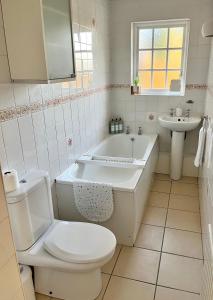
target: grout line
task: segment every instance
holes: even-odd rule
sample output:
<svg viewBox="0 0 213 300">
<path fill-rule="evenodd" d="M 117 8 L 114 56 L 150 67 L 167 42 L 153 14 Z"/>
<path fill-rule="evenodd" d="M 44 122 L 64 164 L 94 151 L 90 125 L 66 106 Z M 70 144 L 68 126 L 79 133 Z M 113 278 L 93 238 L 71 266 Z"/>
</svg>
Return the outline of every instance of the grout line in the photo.
<svg viewBox="0 0 213 300">
<path fill-rule="evenodd" d="M 195 212 L 186 210 L 176 209 L 168 207 L 169 210 L 173 210 L 177 211 L 190 213 L 195 214 L 199 214 L 200 216 L 200 212 Z"/>
<path fill-rule="evenodd" d="M 202 224 L 202 220 L 201 213 L 202 215 L 201 208 L 202 208 L 201 205 L 201 197 L 199 196 L 203 196 L 199 193 L 201 193 L 200 190 L 201 188 L 198 180 L 199 197 L 199 203 L 200 215 L 200 219 L 201 235 L 202 251 L 203 263 L 203 265 L 205 260 L 204 253 L 204 236 Z"/>
<path fill-rule="evenodd" d="M 200 261 L 204 260 L 201 258 L 194 257 L 183 255 L 170 252 L 168 252 L 162 251 L 163 254 L 167 254 L 171 255 L 185 258 L 194 259 Z"/>
<path fill-rule="evenodd" d="M 123 246 L 121 246 L 121 247 L 116 260 L 113 268 L 111 274 L 103 273 L 109 275 L 110 277 L 104 292 L 103 295 L 102 300 L 103 300 L 107 290 L 110 282 L 113 275 L 112 275 L 115 268 L 121 252 L 123 248 Z"/>
<path fill-rule="evenodd" d="M 174 183 L 189 184 L 198 185 L 198 183 L 194 182 L 186 182 L 178 180 L 178 181 L 166 179 L 162 179 L 156 178 L 154 179 L 158 181 L 169 182 Z"/>
<path fill-rule="evenodd" d="M 161 248 L 159 263 L 157 275 L 155 289 L 154 296 L 154 300 L 155 300 L 156 296 L 157 288 L 158 281 L 159 279 L 160 269 L 162 257 L 162 253 L 164 242 L 165 234 L 166 230 L 166 226 L 168 215 L 168 207 L 167 209 L 165 221 L 165 224 L 164 229 L 162 241 Z M 170 199 L 171 195 L 172 183 L 170 185 L 170 192 L 169 197 L 168 206 L 169 208 Z"/>
<path fill-rule="evenodd" d="M 175 227 L 163 226 L 157 225 L 146 223 L 141 223 L 142 225 L 146 225 L 158 227 L 162 228 L 167 227 L 165 228 L 172 229 L 181 231 L 185 231 L 193 233 L 201 234 L 201 232 L 189 230 L 177 228 Z"/>
<path fill-rule="evenodd" d="M 163 251 L 164 250 L 159 250 L 148 248 L 136 246 L 133 247 L 135 248 L 142 249 L 150 251 L 153 251 L 159 253 L 163 252 L 161 253 L 166 254 L 168 254 L 177 256 L 191 259 L 199 260 L 203 260 L 203 258 L 194 257 L 180 254 L 171 252 Z"/>
<path fill-rule="evenodd" d="M 125 279 L 138 282 L 148 284 L 154 286 L 157 284 L 145 281 L 140 280 L 127 277 L 126 277 L 119 275 L 114 274 L 110 277 L 116 277 Z"/>
<path fill-rule="evenodd" d="M 152 207 L 157 208 L 162 208 L 167 209 L 167 208 L 171 210 L 175 210 L 180 211 L 187 212 L 191 213 L 200 214 L 200 211 L 193 211 L 182 209 L 177 208 L 165 207 L 166 206 L 162 207 L 164 206 L 149 205 L 148 207 L 154 208 Z"/>
<path fill-rule="evenodd" d="M 152 204 L 148 202 L 147 208 L 149 207 L 154 208 L 152 207 L 157 208 L 162 208 L 167 209 L 167 208 L 171 210 L 185 211 L 186 212 L 196 213 L 200 214 L 200 207 L 199 205 L 199 210 L 197 211 L 193 211 L 185 209 L 181 209 L 177 208 L 169 207 L 169 203 L 167 207 L 163 206 L 152 205 Z M 197 197 L 196 200 L 193 201 L 197 202 L 198 201 L 199 203 L 199 199 Z M 166 194 L 169 195 L 171 194 Z M 177 201 L 178 203 L 178 200 Z"/>
<path fill-rule="evenodd" d="M 198 293 L 186 290 L 174 288 L 172 287 L 161 285 L 157 285 L 157 286 L 165 288 L 174 290 L 179 291 L 185 292 L 188 293 L 195 295 L 200 295 L 200 293 Z"/>
<path fill-rule="evenodd" d="M 162 256 L 162 252 L 163 248 L 164 240 L 166 229 L 166 225 L 168 214 L 168 209 L 167 207 L 165 222 L 165 224 L 163 232 L 163 236 L 161 246 L 160 256 L 158 268 L 156 280 L 155 289 L 154 296 L 154 300 L 155 300 L 157 290 L 157 286 L 160 273 L 160 269 Z M 171 193 L 171 186 L 173 185 L 170 185 L 170 191 Z M 170 194 L 169 195 L 169 202 L 170 200 Z M 168 201 L 168 205 L 169 207 L 169 203 Z"/>
</svg>

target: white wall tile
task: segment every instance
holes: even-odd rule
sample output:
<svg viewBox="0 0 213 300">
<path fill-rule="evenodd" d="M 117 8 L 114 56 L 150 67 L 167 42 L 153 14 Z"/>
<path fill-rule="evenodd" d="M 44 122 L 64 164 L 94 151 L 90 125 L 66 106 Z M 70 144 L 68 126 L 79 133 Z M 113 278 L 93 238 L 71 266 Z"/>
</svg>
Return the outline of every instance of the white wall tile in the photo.
<svg viewBox="0 0 213 300">
<path fill-rule="evenodd" d="M 38 163 L 37 158 L 36 147 L 33 128 L 32 119 L 31 115 L 29 116 L 25 116 L 18 119 L 18 121 L 20 133 L 22 147 L 24 160 L 26 170 L 30 170 L 38 168 Z"/>
<path fill-rule="evenodd" d="M 8 164 L 8 168 L 11 169 L 15 169 L 18 171 L 19 177 L 23 176 L 25 172 L 25 166 L 23 157 L 23 153 L 22 149 L 20 136 L 18 124 L 18 122 L 15 118 L 15 120 L 11 120 L 4 123 L 2 123 L 2 130 L 4 141 L 5 148 L 7 156 Z"/>
</svg>

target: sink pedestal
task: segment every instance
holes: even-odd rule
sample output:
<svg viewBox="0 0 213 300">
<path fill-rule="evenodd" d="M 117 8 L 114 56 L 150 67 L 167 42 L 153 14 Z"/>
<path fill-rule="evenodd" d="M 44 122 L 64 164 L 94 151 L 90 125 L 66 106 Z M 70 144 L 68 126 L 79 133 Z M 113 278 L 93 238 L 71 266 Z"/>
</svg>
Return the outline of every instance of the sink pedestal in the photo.
<svg viewBox="0 0 213 300">
<path fill-rule="evenodd" d="M 171 170 L 170 173 L 171 179 L 175 180 L 179 180 L 180 179 L 182 175 L 183 157 L 184 146 L 185 132 L 179 132 L 173 131 L 172 134 L 171 154 L 171 161 L 170 165 Z"/>
</svg>

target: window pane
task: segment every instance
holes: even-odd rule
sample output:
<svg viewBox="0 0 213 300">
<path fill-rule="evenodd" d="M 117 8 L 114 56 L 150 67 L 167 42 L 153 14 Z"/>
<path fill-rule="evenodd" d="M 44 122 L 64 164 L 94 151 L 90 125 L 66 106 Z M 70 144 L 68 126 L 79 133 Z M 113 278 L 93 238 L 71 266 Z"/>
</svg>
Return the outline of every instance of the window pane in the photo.
<svg viewBox="0 0 213 300">
<path fill-rule="evenodd" d="M 140 51 L 139 54 L 139 69 L 151 69 L 151 68 L 152 52 L 150 51 Z"/>
<path fill-rule="evenodd" d="M 154 48 L 167 48 L 167 42 L 168 32 L 168 28 L 158 28 L 154 30 Z"/>
<path fill-rule="evenodd" d="M 171 83 L 171 81 L 174 80 L 179 80 L 180 78 L 180 71 L 168 71 L 167 76 L 167 87 L 169 90 Z"/>
<path fill-rule="evenodd" d="M 175 28 L 170 28 L 169 46 L 169 48 L 182 48 L 183 44 L 183 40 L 184 28 L 182 27 L 177 27 Z"/>
<path fill-rule="evenodd" d="M 168 63 L 168 69 L 181 69 L 182 52 L 182 50 L 169 50 Z"/>
<path fill-rule="evenodd" d="M 151 87 L 151 72 L 149 71 L 145 71 L 143 72 L 139 72 L 139 85 L 144 89 L 150 89 Z"/>
<path fill-rule="evenodd" d="M 153 60 L 154 58 L 153 64 L 153 68 L 156 69 L 165 69 L 166 67 L 166 52 L 167 54 L 166 50 L 156 50 L 154 51 L 154 55 Z"/>
<path fill-rule="evenodd" d="M 156 89 L 164 89 L 165 87 L 166 76 L 166 72 L 162 71 L 154 71 L 153 74 L 153 88 Z"/>
<path fill-rule="evenodd" d="M 148 49 L 152 48 L 152 35 L 153 30 L 151 29 L 140 29 L 139 32 L 139 48 L 142 49 Z"/>
</svg>

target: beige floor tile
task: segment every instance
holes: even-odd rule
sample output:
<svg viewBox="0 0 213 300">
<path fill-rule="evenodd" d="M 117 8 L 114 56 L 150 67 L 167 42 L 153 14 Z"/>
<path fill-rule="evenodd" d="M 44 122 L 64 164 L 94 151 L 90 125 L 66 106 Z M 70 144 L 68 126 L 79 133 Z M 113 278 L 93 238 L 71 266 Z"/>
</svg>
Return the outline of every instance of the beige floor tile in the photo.
<svg viewBox="0 0 213 300">
<path fill-rule="evenodd" d="M 184 195 L 172 194 L 170 195 L 169 208 L 182 210 L 194 212 L 199 212 L 199 202 L 198 197 L 193 197 Z"/>
<path fill-rule="evenodd" d="M 107 287 L 108 283 L 110 279 L 110 275 L 106 274 L 102 274 L 103 285 L 102 290 L 100 294 L 96 299 L 97 300 L 102 300 Z"/>
<path fill-rule="evenodd" d="M 135 244 L 136 247 L 146 248 L 147 249 L 161 251 L 162 243 L 163 239 L 164 229 L 163 227 L 152 226 L 148 225 L 142 225 L 141 227 L 136 241 Z"/>
<path fill-rule="evenodd" d="M 54 300 L 57 298 L 51 298 L 48 296 L 36 293 L 36 300 L 51 300 L 49 299 Z"/>
<path fill-rule="evenodd" d="M 113 257 L 107 264 L 102 267 L 102 272 L 107 274 L 111 274 L 115 265 L 117 259 L 121 249 L 121 246 L 119 245 L 117 245 L 114 256 Z"/>
<path fill-rule="evenodd" d="M 164 238 L 163 247 L 163 251 L 175 254 L 181 255 L 198 258 L 202 259 L 203 258 L 202 253 L 202 246 L 201 235 L 200 233 L 196 233 L 185 231 L 166 228 Z"/>
<path fill-rule="evenodd" d="M 171 193 L 174 194 L 186 195 L 191 196 L 198 197 L 198 185 L 194 184 L 181 183 L 177 182 L 172 182 Z"/>
<path fill-rule="evenodd" d="M 166 193 L 170 193 L 171 186 L 171 182 L 169 181 L 155 180 L 152 186 L 152 191 Z"/>
<path fill-rule="evenodd" d="M 169 175 L 167 174 L 165 174 L 155 173 L 155 178 L 156 180 L 171 181 L 171 179 Z"/>
<path fill-rule="evenodd" d="M 103 300 L 143 300 L 141 299 L 148 300 L 152 300 L 154 299 L 154 295 L 155 287 L 152 285 L 136 281 L 118 277 L 112 276 L 112 277 Z"/>
<path fill-rule="evenodd" d="M 123 277 L 129 278 L 150 283 L 156 283 L 159 261 L 160 257 L 160 253 L 153 251 L 148 250 L 139 248 L 128 247 L 124 247 L 121 251 L 120 255 L 115 268 L 112 275 L 117 275 Z"/>
<path fill-rule="evenodd" d="M 155 300 L 201 300 L 199 295 L 191 293 L 180 291 L 172 289 L 161 287 L 158 286 L 157 289 L 156 293 Z"/>
<path fill-rule="evenodd" d="M 159 273 L 158 284 L 163 286 L 182 290 L 191 292 L 200 293 L 201 287 L 201 276 L 202 268 L 203 264 L 201 260 L 193 259 L 175 255 L 167 254 L 163 253 L 161 259 L 160 269 Z"/>
<path fill-rule="evenodd" d="M 167 208 L 168 207 L 169 199 L 169 194 L 165 193 L 153 192 L 151 192 L 149 196 L 148 205 L 151 206 L 163 208 Z"/>
<path fill-rule="evenodd" d="M 178 210 L 169 209 L 167 218 L 166 227 L 174 228 L 178 229 L 191 231 L 196 232 L 201 232 L 200 219 L 200 214 L 198 213 L 187 212 Z"/>
<path fill-rule="evenodd" d="M 147 206 L 143 220 L 143 224 L 153 225 L 158 226 L 165 226 L 167 211 L 168 210 L 164 208 L 148 207 Z"/>
<path fill-rule="evenodd" d="M 179 180 L 176 182 L 183 183 L 198 184 L 198 178 L 197 177 L 193 177 L 185 176 L 183 177 Z"/>
</svg>

